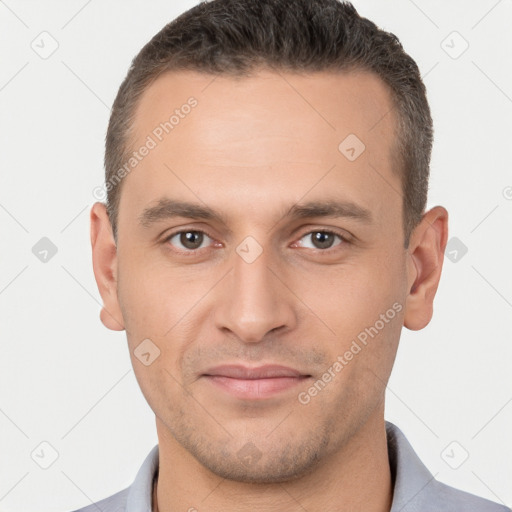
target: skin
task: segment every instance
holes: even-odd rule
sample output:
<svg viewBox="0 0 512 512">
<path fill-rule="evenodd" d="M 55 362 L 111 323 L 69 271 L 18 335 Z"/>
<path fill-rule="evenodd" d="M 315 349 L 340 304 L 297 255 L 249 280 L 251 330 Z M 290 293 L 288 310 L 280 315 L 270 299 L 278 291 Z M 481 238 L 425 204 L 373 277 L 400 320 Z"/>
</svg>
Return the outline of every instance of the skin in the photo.
<svg viewBox="0 0 512 512">
<path fill-rule="evenodd" d="M 439 205 L 427 211 L 413 233 L 407 250 L 403 248 L 401 183 L 392 166 L 394 116 L 389 92 L 379 78 L 367 72 L 296 74 L 260 70 L 249 78 L 216 77 L 188 71 L 163 74 L 144 92 L 135 115 L 132 147 L 138 148 L 157 125 L 194 95 L 199 104 L 124 178 L 118 217 L 117 247 L 103 203 L 94 203 L 90 214 L 94 272 L 104 305 L 100 318 L 108 329 L 126 330 L 134 373 L 155 416 L 161 461 L 155 500 L 160 512 L 175 510 L 308 511 L 344 510 L 387 511 L 391 508 L 393 484 L 388 461 L 384 416 L 385 389 L 395 358 L 402 326 L 418 331 L 429 323 L 441 272 L 448 231 L 448 211 Z M 212 366 L 237 363 L 247 366 L 282 364 L 309 376 L 294 387 L 262 400 L 244 400 L 223 392 L 202 375 Z M 403 307 L 334 378 L 305 405 L 298 400 L 298 393 L 306 391 L 347 351 L 360 332 L 372 325 L 396 302 Z M 164 196 L 208 206 L 223 215 L 225 222 L 181 217 L 164 219 L 146 228 L 139 223 L 140 214 Z M 372 222 L 324 216 L 290 219 L 284 215 L 294 204 L 324 200 L 351 201 L 371 211 Z M 353 132 L 367 147 L 353 163 L 337 149 L 341 141 Z M 200 249 L 190 255 L 180 236 L 168 237 L 178 231 L 204 230 L 207 234 Z M 160 349 L 160 356 L 146 367 L 133 352 L 146 337 Z M 252 236 L 263 252 L 250 264 L 235 249 L 248 236 Z M 311 235 L 322 229 L 334 231 L 346 240 L 333 236 L 331 248 L 317 248 Z M 238 453 L 245 447 L 257 460 L 249 465 Z"/>
</svg>

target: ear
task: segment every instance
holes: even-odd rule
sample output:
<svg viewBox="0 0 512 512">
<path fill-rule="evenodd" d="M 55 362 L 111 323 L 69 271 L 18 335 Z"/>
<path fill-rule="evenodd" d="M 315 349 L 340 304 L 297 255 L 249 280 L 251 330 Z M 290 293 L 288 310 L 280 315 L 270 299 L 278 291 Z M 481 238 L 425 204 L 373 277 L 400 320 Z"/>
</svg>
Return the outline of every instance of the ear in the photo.
<svg viewBox="0 0 512 512">
<path fill-rule="evenodd" d="M 90 232 L 92 249 L 93 267 L 96 282 L 104 304 L 100 313 L 100 318 L 103 324 L 109 329 L 119 331 L 124 330 L 124 323 L 118 299 L 117 290 L 117 248 L 114 239 L 110 222 L 106 208 L 104 204 L 100 202 L 96 202 L 92 207 L 90 214 Z"/>
<path fill-rule="evenodd" d="M 422 219 L 411 235 L 407 256 L 408 294 L 406 298 L 404 320 L 404 326 L 411 330 L 419 330 L 424 328 L 431 320 L 433 313 L 433 302 L 440 280 L 448 234 L 448 211 L 441 206 L 436 206 L 424 214 Z"/>
</svg>

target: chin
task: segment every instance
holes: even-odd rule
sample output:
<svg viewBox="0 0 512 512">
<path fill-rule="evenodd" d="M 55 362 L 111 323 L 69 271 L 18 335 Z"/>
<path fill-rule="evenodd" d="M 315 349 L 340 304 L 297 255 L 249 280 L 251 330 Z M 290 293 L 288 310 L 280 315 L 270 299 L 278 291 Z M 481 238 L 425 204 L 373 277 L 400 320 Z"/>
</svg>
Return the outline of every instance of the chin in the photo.
<svg viewBox="0 0 512 512">
<path fill-rule="evenodd" d="M 271 445 L 267 442 L 266 446 L 260 450 L 255 446 L 259 439 L 255 438 L 255 443 L 249 441 L 243 445 L 241 449 L 233 449 L 228 445 L 220 447 L 210 443 L 208 447 L 186 446 L 187 450 L 206 468 L 214 474 L 222 478 L 242 483 L 261 484 L 282 483 L 299 479 L 313 472 L 324 455 L 329 440 L 327 436 L 310 436 L 304 442 L 289 443 L 281 443 L 282 439 L 275 445 Z"/>
</svg>

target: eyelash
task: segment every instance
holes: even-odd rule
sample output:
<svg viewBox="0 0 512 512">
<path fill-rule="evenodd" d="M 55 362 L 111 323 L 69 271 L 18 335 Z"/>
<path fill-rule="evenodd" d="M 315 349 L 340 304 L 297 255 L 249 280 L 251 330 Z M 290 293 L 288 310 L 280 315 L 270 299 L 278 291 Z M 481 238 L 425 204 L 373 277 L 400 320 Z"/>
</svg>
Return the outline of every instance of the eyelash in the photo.
<svg viewBox="0 0 512 512">
<path fill-rule="evenodd" d="M 327 229 L 315 229 L 302 234 L 298 240 L 300 240 L 306 236 L 316 233 L 323 233 L 337 236 L 342 241 L 333 247 L 330 247 L 326 249 L 312 249 L 320 253 L 324 253 L 329 254 L 334 251 L 338 250 L 339 247 L 350 243 L 349 239 L 344 235 L 336 231 Z M 209 237 L 210 239 L 214 240 L 214 237 L 207 232 L 201 229 L 184 229 L 176 231 L 168 235 L 163 241 L 164 243 L 168 244 L 171 239 L 177 235 L 190 232 L 196 233 L 200 233 Z M 192 256 L 197 254 L 197 253 L 205 248 L 185 250 L 179 250 L 174 248 L 173 250 L 181 255 Z"/>
</svg>

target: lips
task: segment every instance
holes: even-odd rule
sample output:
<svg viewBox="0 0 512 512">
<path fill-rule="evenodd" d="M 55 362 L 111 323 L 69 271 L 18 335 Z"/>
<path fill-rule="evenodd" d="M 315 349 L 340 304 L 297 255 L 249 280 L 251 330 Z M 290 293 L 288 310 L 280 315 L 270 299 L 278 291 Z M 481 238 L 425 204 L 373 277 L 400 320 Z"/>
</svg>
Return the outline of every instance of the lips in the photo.
<svg viewBox="0 0 512 512">
<path fill-rule="evenodd" d="M 282 378 L 285 377 L 301 377 L 302 375 L 299 371 L 288 367 L 277 365 L 268 365 L 252 368 L 236 365 L 223 365 L 210 369 L 204 373 L 207 376 L 221 376 L 236 379 L 252 380 L 257 379 Z"/>
<path fill-rule="evenodd" d="M 292 389 L 311 376 L 304 374 L 297 370 L 292 368 L 279 365 L 266 365 L 252 368 L 239 365 L 222 365 L 207 370 L 202 376 L 208 382 L 217 388 L 237 398 L 247 400 L 260 400 L 265 399 Z"/>
</svg>

